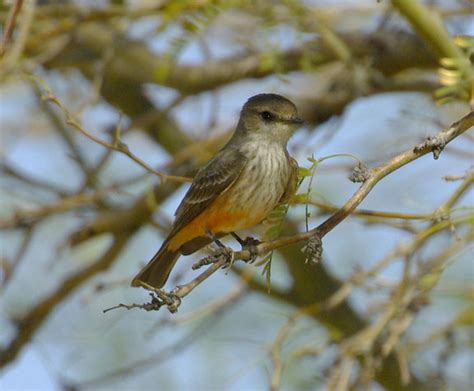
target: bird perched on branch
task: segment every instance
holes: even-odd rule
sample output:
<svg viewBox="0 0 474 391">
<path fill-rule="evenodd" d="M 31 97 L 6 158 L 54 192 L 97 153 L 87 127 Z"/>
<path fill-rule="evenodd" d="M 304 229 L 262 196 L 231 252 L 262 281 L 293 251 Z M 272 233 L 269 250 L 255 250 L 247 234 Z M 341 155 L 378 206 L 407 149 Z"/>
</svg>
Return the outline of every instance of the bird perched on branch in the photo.
<svg viewBox="0 0 474 391">
<path fill-rule="evenodd" d="M 236 130 L 229 142 L 203 167 L 199 170 L 175 214 L 175 221 L 170 233 L 156 254 L 132 281 L 132 286 L 140 286 L 152 290 L 163 286 L 180 255 L 190 255 L 218 238 L 237 231 L 247 229 L 261 222 L 278 204 L 286 201 L 294 192 L 296 188 L 298 166 L 296 161 L 288 155 L 287 142 L 297 127 L 303 122 L 297 115 L 296 106 L 289 100 L 277 94 L 260 94 L 250 98 L 242 108 Z"/>
</svg>

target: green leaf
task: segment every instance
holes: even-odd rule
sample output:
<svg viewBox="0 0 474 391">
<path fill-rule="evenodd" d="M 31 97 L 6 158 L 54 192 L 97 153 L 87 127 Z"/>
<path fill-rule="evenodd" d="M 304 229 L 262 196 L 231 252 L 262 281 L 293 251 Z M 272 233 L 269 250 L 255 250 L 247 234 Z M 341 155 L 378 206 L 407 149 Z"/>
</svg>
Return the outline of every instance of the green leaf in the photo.
<svg viewBox="0 0 474 391">
<path fill-rule="evenodd" d="M 262 273 L 265 277 L 267 288 L 267 292 L 270 293 L 271 289 L 271 269 L 272 257 L 273 251 L 269 258 L 264 267 Z"/>
<path fill-rule="evenodd" d="M 308 177 L 312 175 L 312 171 L 309 169 L 301 167 L 299 167 L 298 177 Z"/>
</svg>

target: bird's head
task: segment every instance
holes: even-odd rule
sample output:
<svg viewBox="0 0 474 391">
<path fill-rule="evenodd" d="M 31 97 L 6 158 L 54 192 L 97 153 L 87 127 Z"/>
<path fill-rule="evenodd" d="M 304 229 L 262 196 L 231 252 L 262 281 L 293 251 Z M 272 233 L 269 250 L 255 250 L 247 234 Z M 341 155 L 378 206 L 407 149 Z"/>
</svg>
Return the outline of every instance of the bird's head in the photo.
<svg viewBox="0 0 474 391">
<path fill-rule="evenodd" d="M 285 145 L 297 127 L 304 123 L 297 115 L 297 110 L 295 105 L 289 100 L 280 95 L 268 93 L 256 95 L 250 98 L 245 104 L 242 109 L 238 126 L 236 132 L 246 137 L 257 138 L 262 138 L 269 141 L 276 141 Z"/>
</svg>

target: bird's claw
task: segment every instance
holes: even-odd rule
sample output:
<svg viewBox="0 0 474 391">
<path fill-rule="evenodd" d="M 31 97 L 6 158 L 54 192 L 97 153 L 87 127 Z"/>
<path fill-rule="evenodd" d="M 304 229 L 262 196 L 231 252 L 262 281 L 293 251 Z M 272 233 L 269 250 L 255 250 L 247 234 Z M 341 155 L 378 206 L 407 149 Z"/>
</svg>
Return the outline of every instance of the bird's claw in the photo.
<svg viewBox="0 0 474 391">
<path fill-rule="evenodd" d="M 229 247 L 224 247 L 218 249 L 214 256 L 219 259 L 224 258 L 226 261 L 222 268 L 224 269 L 232 267 L 234 263 L 234 251 Z"/>
<path fill-rule="evenodd" d="M 250 253 L 250 258 L 247 262 L 247 263 L 251 263 L 255 262 L 258 257 L 258 250 L 257 246 L 262 243 L 261 241 L 252 237 L 246 237 L 242 242 L 242 250 L 248 250 Z"/>
</svg>

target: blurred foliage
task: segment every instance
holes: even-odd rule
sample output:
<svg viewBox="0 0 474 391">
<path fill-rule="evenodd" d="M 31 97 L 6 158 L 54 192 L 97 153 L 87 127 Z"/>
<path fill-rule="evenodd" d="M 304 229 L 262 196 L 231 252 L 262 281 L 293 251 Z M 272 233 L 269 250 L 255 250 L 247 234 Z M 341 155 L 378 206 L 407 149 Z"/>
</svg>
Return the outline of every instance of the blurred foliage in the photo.
<svg viewBox="0 0 474 391">
<path fill-rule="evenodd" d="M 458 36 L 452 40 L 462 51 L 464 57 L 456 58 L 444 58 L 440 59 L 441 67 L 439 71 L 440 82 L 443 86 L 435 91 L 434 95 L 440 105 L 454 100 L 459 99 L 472 102 L 474 91 L 474 37 L 470 36 Z"/>
</svg>

